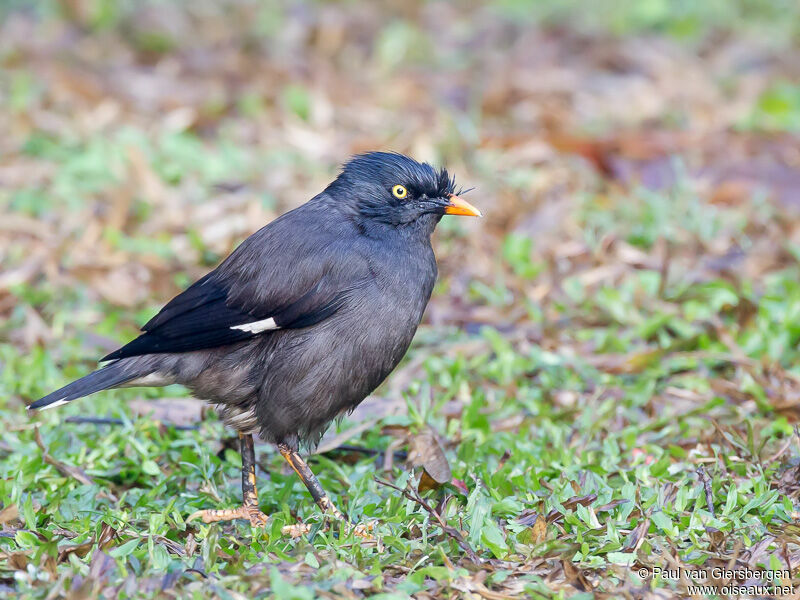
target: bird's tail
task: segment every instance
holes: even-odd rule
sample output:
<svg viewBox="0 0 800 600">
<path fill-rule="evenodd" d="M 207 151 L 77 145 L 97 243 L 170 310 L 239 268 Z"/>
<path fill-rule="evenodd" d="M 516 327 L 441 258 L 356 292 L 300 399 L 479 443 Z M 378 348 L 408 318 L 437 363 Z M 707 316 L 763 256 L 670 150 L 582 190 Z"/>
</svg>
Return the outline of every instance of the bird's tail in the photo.
<svg viewBox="0 0 800 600">
<path fill-rule="evenodd" d="M 125 368 L 120 362 L 113 362 L 39 399 L 28 406 L 29 410 L 54 408 L 65 404 L 71 401 L 91 394 L 96 392 L 118 386 L 143 375 L 142 372 Z"/>
</svg>

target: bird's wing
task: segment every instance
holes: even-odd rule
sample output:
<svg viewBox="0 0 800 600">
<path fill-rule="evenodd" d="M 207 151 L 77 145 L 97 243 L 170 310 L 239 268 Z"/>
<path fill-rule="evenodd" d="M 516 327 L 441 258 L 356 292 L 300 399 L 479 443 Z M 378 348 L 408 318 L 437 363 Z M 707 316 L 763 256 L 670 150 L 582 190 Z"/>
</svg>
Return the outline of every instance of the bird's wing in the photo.
<svg viewBox="0 0 800 600">
<path fill-rule="evenodd" d="M 171 301 L 152 319 L 143 328 L 143 334 L 126 345 L 103 358 L 104 361 L 151 353 L 181 352 L 211 348 L 236 343 L 271 330 L 307 327 L 323 320 L 338 310 L 346 301 L 353 288 L 336 286 L 326 276 L 320 279 L 300 296 L 293 298 L 283 305 L 249 304 L 230 301 L 231 292 L 226 283 L 207 276 L 196 283 Z"/>
<path fill-rule="evenodd" d="M 330 262 L 337 254 L 310 236 L 305 236 L 306 244 L 282 243 L 279 250 L 272 241 L 276 236 L 267 227 L 251 237 L 220 266 L 173 299 L 142 328 L 144 333 L 123 347 L 104 357 L 103 361 L 153 353 L 182 352 L 218 347 L 242 341 L 272 330 L 308 327 L 325 319 L 341 308 L 355 290 L 365 285 L 368 278 L 361 262 L 350 254 L 351 260 Z"/>
</svg>

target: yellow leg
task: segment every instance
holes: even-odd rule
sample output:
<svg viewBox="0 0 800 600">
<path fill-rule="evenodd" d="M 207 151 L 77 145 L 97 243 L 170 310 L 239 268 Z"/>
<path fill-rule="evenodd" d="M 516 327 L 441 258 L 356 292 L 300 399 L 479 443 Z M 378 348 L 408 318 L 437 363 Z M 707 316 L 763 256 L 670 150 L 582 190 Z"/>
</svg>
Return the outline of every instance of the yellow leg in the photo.
<svg viewBox="0 0 800 600">
<path fill-rule="evenodd" d="M 304 483 L 315 502 L 325 514 L 328 514 L 345 523 L 348 528 L 352 527 L 349 520 L 333 503 L 310 468 L 298 453 L 285 444 L 279 444 L 278 448 L 280 453 Z M 296 537 L 309 532 L 310 528 L 307 524 L 300 524 L 283 527 L 282 533 Z M 373 529 L 374 523 L 355 525 L 352 530 L 355 535 L 368 539 L 372 538 L 369 532 Z"/>
<path fill-rule="evenodd" d="M 208 523 L 241 519 L 249 520 L 253 527 L 263 527 L 267 524 L 268 516 L 261 512 L 258 505 L 258 498 L 256 485 L 254 444 L 252 435 L 247 435 L 239 433 L 242 461 L 242 481 L 243 505 L 235 509 L 210 509 L 197 511 L 190 516 L 188 521 L 200 518 L 204 523 Z"/>
</svg>

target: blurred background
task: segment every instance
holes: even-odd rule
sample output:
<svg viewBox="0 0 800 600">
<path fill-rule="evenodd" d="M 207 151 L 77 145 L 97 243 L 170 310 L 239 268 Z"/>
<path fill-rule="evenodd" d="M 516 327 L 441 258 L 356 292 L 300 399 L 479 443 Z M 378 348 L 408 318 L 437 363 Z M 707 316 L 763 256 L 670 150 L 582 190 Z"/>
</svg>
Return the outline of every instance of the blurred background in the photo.
<svg viewBox="0 0 800 600">
<path fill-rule="evenodd" d="M 3 337 L 27 354 L 46 344 L 55 361 L 65 341 L 80 340 L 100 353 L 115 345 L 162 302 L 223 258 L 238 242 L 277 215 L 307 200 L 325 186 L 349 154 L 387 148 L 447 166 L 487 215 L 485 221 L 446 222 L 437 241 L 443 269 L 440 287 L 453 297 L 442 311 L 433 305 L 427 321 L 512 327 L 522 322 L 556 323 L 564 301 L 581 302 L 605 286 L 617 287 L 628 269 L 672 270 L 673 283 L 705 280 L 726 273 L 754 278 L 792 262 L 798 239 L 792 226 L 774 215 L 800 206 L 800 103 L 797 2 L 667 2 L 502 1 L 495 3 L 400 2 L 363 5 L 347 2 L 132 2 L 121 0 L 71 0 L 64 2 L 4 2 L 0 46 L 0 128 L 0 260 L 0 311 Z M 87 337 L 86 331 L 99 331 L 112 340 Z"/>
<path fill-rule="evenodd" d="M 351 153 L 393 149 L 447 167 L 486 216 L 481 220 L 445 219 L 435 237 L 441 276 L 408 365 L 381 395 L 408 390 L 409 381 L 426 378 L 448 419 L 459 418 L 472 390 L 491 419 L 472 411 L 459 428 L 441 421 L 439 434 L 485 446 L 494 458 L 531 437 L 507 438 L 531 414 L 552 439 L 570 445 L 574 434 L 624 440 L 623 466 L 670 451 L 671 460 L 730 451 L 736 439 L 753 453 L 777 453 L 800 413 L 800 373 L 797 369 L 800 308 L 800 4 L 793 0 L 640 0 L 636 2 L 565 0 L 474 2 L 153 1 L 81 0 L 27 2 L 11 0 L 0 8 L 0 416 L 19 430 L 9 448 L 34 448 L 22 406 L 93 367 L 95 359 L 128 340 L 159 306 L 212 267 L 251 232 L 321 191 Z M 69 407 L 65 414 L 120 414 L 119 401 L 100 399 Z M 138 390 L 112 397 L 131 399 L 181 393 Z M 745 488 L 752 472 L 722 465 Z M 563 467 L 533 476 L 559 481 Z M 796 500 L 796 485 L 785 481 L 780 490 Z M 772 515 L 753 527 L 764 535 Z"/>
<path fill-rule="evenodd" d="M 627 266 L 659 268 L 669 247 L 675 281 L 690 270 L 695 280 L 727 269 L 751 277 L 779 267 L 797 242 L 792 229 L 759 236 L 775 224 L 772 213 L 800 205 L 798 10 L 797 2 L 666 2 L 505 1 L 494 3 L 395 2 L 374 4 L 252 1 L 132 2 L 121 0 L 71 0 L 64 2 L 4 2 L 0 37 L 1 163 L 0 170 L 0 308 L 4 337 L 27 352 L 55 339 L 101 343 L 78 332 L 110 331 L 142 321 L 156 306 L 213 265 L 237 243 L 278 214 L 307 200 L 325 186 L 349 154 L 387 148 L 447 166 L 488 216 L 483 222 L 446 222 L 438 243 L 444 268 L 442 282 L 456 298 L 458 311 L 431 309 L 428 320 L 514 324 L 548 312 L 562 293 L 564 278 L 589 284 L 588 290 L 619 282 Z"/>
</svg>

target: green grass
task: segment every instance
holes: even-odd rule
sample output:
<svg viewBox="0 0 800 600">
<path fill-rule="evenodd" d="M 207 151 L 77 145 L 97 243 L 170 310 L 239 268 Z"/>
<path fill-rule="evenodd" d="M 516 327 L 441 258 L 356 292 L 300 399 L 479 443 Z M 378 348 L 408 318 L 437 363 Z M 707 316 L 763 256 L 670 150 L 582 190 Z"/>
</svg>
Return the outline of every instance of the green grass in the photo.
<svg viewBox="0 0 800 600">
<path fill-rule="evenodd" d="M 588 291 L 572 283 L 564 305 L 549 306 L 546 321 L 566 323 L 552 340 L 520 342 L 487 327 L 479 336 L 424 329 L 410 356 L 423 360 L 415 383 L 405 390 L 410 415 L 385 419 L 384 423 L 414 431 L 427 424 L 449 441 L 446 452 L 455 479 L 464 482 L 466 490 L 450 485 L 425 494 L 451 526 L 461 531 L 491 573 L 487 586 L 549 596 L 545 570 L 519 573 L 519 566 L 562 556 L 587 573 L 605 574 L 600 589 L 643 584 L 617 565 L 658 564 L 657 554 L 669 547 L 684 564 L 701 564 L 711 557 L 729 554 L 738 540 L 750 547 L 792 521 L 797 500 L 775 486 L 780 464 L 766 458 L 793 435 L 791 426 L 771 409 L 761 367 L 738 364 L 708 323 L 719 318 L 746 357 L 795 365 L 800 292 L 796 266 L 761 282 L 741 282 L 739 287 L 718 279 L 688 287 L 677 277 L 658 298 L 659 272 L 644 269 L 629 272 L 617 285 Z M 130 419 L 124 401 L 141 391 L 103 393 L 29 420 L 19 407 L 6 407 L 0 499 L 19 510 L 20 527 L 14 536 L 0 539 L 5 551 L 25 557 L 30 565 L 14 577 L 14 587 L 21 595 L 40 596 L 54 564 L 70 545 L 84 545 L 54 567 L 61 586 L 89 573 L 98 549 L 92 544 L 107 526 L 112 535 L 103 548 L 110 561 L 103 569 L 103 586 L 120 585 L 131 575 L 144 582 L 175 573 L 172 592 L 187 595 L 211 581 L 221 590 L 304 598 L 357 581 L 361 591 L 399 597 L 429 589 L 458 589 L 478 566 L 461 563 L 462 552 L 421 507 L 375 481 L 376 474 L 402 487 L 415 476 L 404 465 L 382 474 L 374 457 L 344 464 L 334 456 L 314 457 L 311 464 L 338 503 L 357 521 L 375 520 L 383 552 L 339 530 L 318 531 L 311 539 L 289 540 L 280 534 L 281 527 L 299 519 L 318 524 L 320 516 L 298 479 L 272 450 L 259 449 L 261 508 L 273 517 L 265 532 L 241 524 L 233 526 L 186 524 L 186 517 L 199 508 L 234 506 L 239 502 L 239 454 L 229 449 L 217 454 L 224 428 L 211 418 L 193 432 L 160 427 L 148 419 Z M 67 339 L 59 348 L 58 362 L 68 366 L 63 376 L 50 351 L 21 356 L 5 346 L 2 394 L 34 398 L 75 375 L 88 353 Z M 648 220 L 635 211 L 616 223 L 619 236 L 629 228 L 636 243 L 670 233 L 670 219 Z M 49 454 L 66 465 L 79 468 L 95 481 L 89 486 L 45 463 L 33 437 L 38 425 Z M 509 277 L 541 277 L 527 268 L 528 253 L 515 252 L 499 262 Z M 122 417 L 122 427 L 64 424 L 64 416 L 88 414 Z M 386 449 L 392 438 L 376 427 L 351 442 L 369 448 Z M 551 516 L 543 539 L 519 519 L 527 511 Z M 648 196 L 641 210 L 669 210 L 670 197 Z M 756 315 L 744 323 L 736 323 L 736 308 L 752 303 Z M 713 514 L 697 470 L 702 463 L 711 483 Z M 716 390 L 714 381 L 731 381 L 741 391 L 731 397 Z M 777 545 L 763 566 L 781 568 Z M 586 226 L 594 220 L 593 203 L 585 206 Z M 592 496 L 586 507 L 568 500 Z M 600 354 L 585 354 L 584 344 L 594 346 Z"/>
<path fill-rule="evenodd" d="M 162 56 L 181 63 L 194 43 L 232 54 L 254 82 L 300 39 L 280 32 L 303 31 L 305 48 L 321 64 L 338 42 L 350 58 L 369 46 L 364 79 L 333 61 L 339 84 L 363 90 L 369 109 L 402 103 L 406 108 L 376 115 L 331 90 L 334 117 L 327 120 L 319 86 L 298 76 L 265 89 L 244 83 L 223 103 L 202 95 L 192 124 L 168 127 L 160 111 L 135 108 L 108 91 L 122 115 L 98 131 L 90 129 L 99 103 L 43 76 L 37 62 L 9 49 L 0 61 L 0 99 L 13 119 L 6 186 L 0 186 L 0 222 L 13 219 L 15 230 L 0 227 L 0 422 L 0 595 L 34 599 L 64 595 L 185 598 L 458 597 L 493 593 L 522 598 L 639 597 L 648 590 L 676 597 L 686 592 L 678 580 L 639 577 L 640 569 L 736 564 L 777 570 L 798 564 L 798 440 L 800 257 L 793 210 L 749 193 L 739 201 L 717 202 L 678 157 L 675 182 L 657 191 L 600 179 L 582 163 L 540 152 L 538 132 L 517 146 L 515 120 L 468 103 L 441 110 L 444 129 L 430 130 L 428 109 L 443 100 L 418 82 L 427 67 L 446 78 L 480 62 L 483 54 L 440 43 L 423 20 L 343 21 L 352 37 L 305 27 L 289 10 L 233 2 L 221 13 L 194 14 L 199 32 L 217 41 L 219 22 L 253 27 L 234 44 L 163 32 L 127 2 L 85 2 L 75 15 L 40 9 L 72 32 L 120 43 L 109 58 L 148 71 Z M 338 449 L 308 459 L 334 501 L 356 521 L 374 523 L 378 546 L 324 521 L 300 481 L 271 446 L 257 446 L 259 503 L 271 519 L 265 531 L 243 523 L 206 525 L 185 521 L 197 509 L 234 507 L 240 503 L 240 460 L 233 437 L 210 412 L 187 430 L 134 414 L 130 403 L 187 396 L 182 388 L 108 391 L 50 412 L 28 415 L 24 404 L 95 368 L 94 359 L 129 339 L 163 302 L 217 263 L 247 232 L 319 190 L 334 172 L 340 154 L 366 144 L 418 148 L 459 166 L 457 174 L 488 218 L 478 225 L 444 221 L 435 238 L 442 273 L 428 315 L 406 359 L 375 396 L 397 410 L 345 441 L 372 453 Z M 639 34 L 691 45 L 716 26 L 746 41 L 753 28 L 774 27 L 775 41 L 789 45 L 795 24 L 754 3 L 677 3 L 649 1 L 584 15 L 565 27 L 577 4 L 503 2 L 480 14 L 493 27 L 510 27 L 514 19 L 582 30 L 572 41 L 596 34 L 609 45 Z M 727 126 L 743 137 L 798 129 L 797 87 L 777 76 Z M 453 478 L 419 495 L 448 526 L 448 534 L 414 494 L 424 468 L 397 459 L 383 471 L 386 448 L 405 451 L 430 430 L 440 439 Z M 568 206 L 558 218 L 529 230 L 528 218 L 545 212 L 550 201 Z M 313 525 L 312 535 L 291 540 L 280 529 L 301 520 Z M 224 61 L 204 72 L 221 89 L 232 83 Z M 69 417 L 112 416 L 120 425 L 68 423 Z M 456 39 L 481 39 L 481 29 L 460 22 Z M 333 426 L 345 433 L 373 415 L 362 413 Z M 109 67 L 102 57 L 76 43 L 98 70 Z M 352 111 L 363 109 L 365 129 L 353 132 Z M 257 50 L 266 38 L 273 42 L 278 59 Z M 531 106 L 522 95 L 514 115 L 525 115 Z M 76 66 L 54 62 L 80 82 Z M 377 479 L 409 491 L 411 499 Z"/>
</svg>

